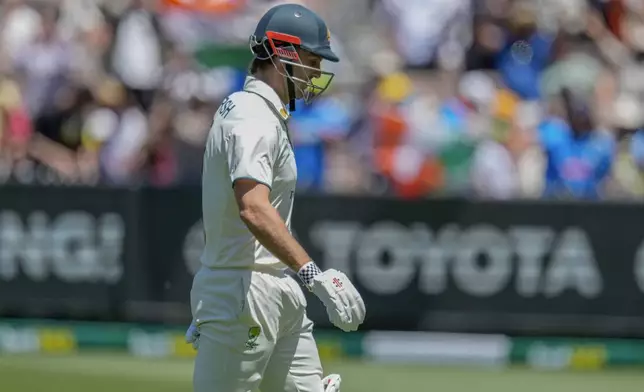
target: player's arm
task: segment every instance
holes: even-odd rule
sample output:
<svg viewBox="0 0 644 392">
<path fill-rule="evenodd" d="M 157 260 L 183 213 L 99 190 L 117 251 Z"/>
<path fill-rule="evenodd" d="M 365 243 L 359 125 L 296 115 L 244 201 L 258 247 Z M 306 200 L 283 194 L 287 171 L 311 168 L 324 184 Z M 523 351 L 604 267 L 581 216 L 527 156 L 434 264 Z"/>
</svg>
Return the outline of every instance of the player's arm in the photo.
<svg viewBox="0 0 644 392">
<path fill-rule="evenodd" d="M 239 211 L 240 217 L 259 242 L 275 256 L 295 271 L 306 286 L 323 302 L 332 323 L 345 331 L 354 331 L 364 321 L 365 309 L 363 300 L 353 285 L 344 273 L 331 269 L 322 272 L 290 233 L 276 209 L 271 205 L 269 197 L 273 176 L 273 170 L 277 157 L 277 133 L 279 129 L 268 127 L 264 124 L 245 122 L 234 127 L 226 137 L 226 145 L 229 173 Z"/>
<path fill-rule="evenodd" d="M 261 244 L 280 260 L 296 272 L 312 260 L 308 254 L 290 233 L 277 211 L 271 204 L 269 200 L 270 187 L 251 178 L 239 178 L 234 183 L 234 191 L 241 219 Z"/>
<path fill-rule="evenodd" d="M 274 255 L 297 273 L 307 263 L 311 260 L 309 256 L 292 236 L 277 211 L 270 203 L 269 196 L 273 179 L 273 170 L 277 159 L 278 133 L 280 129 L 268 122 L 251 119 L 240 122 L 230 130 L 225 139 L 229 173 L 241 219 L 260 243 Z"/>
<path fill-rule="evenodd" d="M 240 217 L 260 243 L 297 273 L 300 278 L 313 293 L 321 299 L 325 306 L 330 319 L 333 324 L 346 331 L 355 331 L 364 320 L 365 310 L 364 302 L 355 288 L 346 275 L 339 271 L 333 270 L 321 271 L 298 242 L 290 233 L 276 209 L 270 204 L 269 199 L 270 188 L 266 185 L 252 179 L 242 178 L 234 181 L 234 192 L 239 207 Z"/>
</svg>

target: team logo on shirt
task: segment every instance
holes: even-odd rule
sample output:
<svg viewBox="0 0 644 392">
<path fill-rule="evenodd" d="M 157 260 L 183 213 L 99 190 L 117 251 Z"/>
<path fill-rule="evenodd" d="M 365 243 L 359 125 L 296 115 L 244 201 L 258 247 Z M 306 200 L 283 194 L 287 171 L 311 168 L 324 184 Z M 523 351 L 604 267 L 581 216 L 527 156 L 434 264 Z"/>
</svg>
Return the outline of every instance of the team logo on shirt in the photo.
<svg viewBox="0 0 644 392">
<path fill-rule="evenodd" d="M 258 345 L 257 341 L 261 333 L 261 328 L 258 326 L 254 326 L 249 328 L 248 335 L 248 339 L 246 343 L 246 348 L 250 350 L 253 350 L 257 348 L 259 344 Z"/>
</svg>

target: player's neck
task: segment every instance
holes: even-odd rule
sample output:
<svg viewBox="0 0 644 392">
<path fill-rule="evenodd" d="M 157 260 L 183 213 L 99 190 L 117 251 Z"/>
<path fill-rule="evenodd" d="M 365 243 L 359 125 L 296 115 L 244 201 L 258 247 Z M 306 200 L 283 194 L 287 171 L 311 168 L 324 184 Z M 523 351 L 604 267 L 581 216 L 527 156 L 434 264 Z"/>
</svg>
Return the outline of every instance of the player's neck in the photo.
<svg viewBox="0 0 644 392">
<path fill-rule="evenodd" d="M 283 76 L 273 69 L 268 68 L 266 69 L 257 71 L 254 75 L 254 77 L 270 86 L 277 94 L 284 105 L 285 105 L 289 102 L 287 91 L 286 84 Z"/>
</svg>

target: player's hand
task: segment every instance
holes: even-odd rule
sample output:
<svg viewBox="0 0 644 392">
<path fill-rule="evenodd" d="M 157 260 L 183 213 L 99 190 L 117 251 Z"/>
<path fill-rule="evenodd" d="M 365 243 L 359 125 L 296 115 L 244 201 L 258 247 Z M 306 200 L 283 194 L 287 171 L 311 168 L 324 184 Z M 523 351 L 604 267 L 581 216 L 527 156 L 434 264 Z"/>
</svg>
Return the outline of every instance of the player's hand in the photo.
<svg viewBox="0 0 644 392">
<path fill-rule="evenodd" d="M 185 338 L 186 342 L 192 344 L 194 349 L 196 350 L 198 349 L 199 341 L 200 334 L 199 329 L 194 322 L 192 322 L 189 327 L 185 334 Z"/>
<path fill-rule="evenodd" d="M 341 378 L 339 374 L 330 374 L 322 380 L 323 390 L 325 392 L 340 392 L 340 388 Z"/>
<path fill-rule="evenodd" d="M 326 308 L 329 319 L 335 326 L 346 332 L 354 331 L 358 329 L 359 325 L 363 323 L 366 311 L 364 302 L 360 295 L 347 276 L 343 273 L 334 269 L 330 269 L 321 273 L 319 269 L 314 263 L 310 263 L 297 273 L 311 291 L 322 301 Z"/>
</svg>

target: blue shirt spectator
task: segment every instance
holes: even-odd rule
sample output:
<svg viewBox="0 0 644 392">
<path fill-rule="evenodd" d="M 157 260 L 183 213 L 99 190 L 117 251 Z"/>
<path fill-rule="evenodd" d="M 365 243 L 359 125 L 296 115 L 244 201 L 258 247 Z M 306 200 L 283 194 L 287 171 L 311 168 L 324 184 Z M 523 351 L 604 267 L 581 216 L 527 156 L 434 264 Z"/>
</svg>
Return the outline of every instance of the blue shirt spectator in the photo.
<svg viewBox="0 0 644 392">
<path fill-rule="evenodd" d="M 346 105 L 332 96 L 318 98 L 310 107 L 298 101 L 296 112 L 292 112 L 292 118 L 289 125 L 292 134 L 298 174 L 298 187 L 321 190 L 324 184 L 324 171 L 326 164 L 326 142 L 344 138 L 349 131 L 351 123 L 351 113 Z"/>
<path fill-rule="evenodd" d="M 536 32 L 525 39 L 509 39 L 503 50 L 498 54 L 497 63 L 497 67 L 506 86 L 512 90 L 523 99 L 528 100 L 534 100 L 539 99 L 541 95 L 540 88 L 542 74 L 549 64 L 550 60 L 553 41 L 551 37 L 541 33 Z"/>
<path fill-rule="evenodd" d="M 547 160 L 544 197 L 555 197 L 566 196 L 581 199 L 596 199 L 600 197 L 604 181 L 609 176 L 614 156 L 614 140 L 609 136 L 593 131 L 576 131 L 566 122 L 561 119 L 554 118 L 546 121 L 539 127 L 539 135 Z"/>
</svg>

